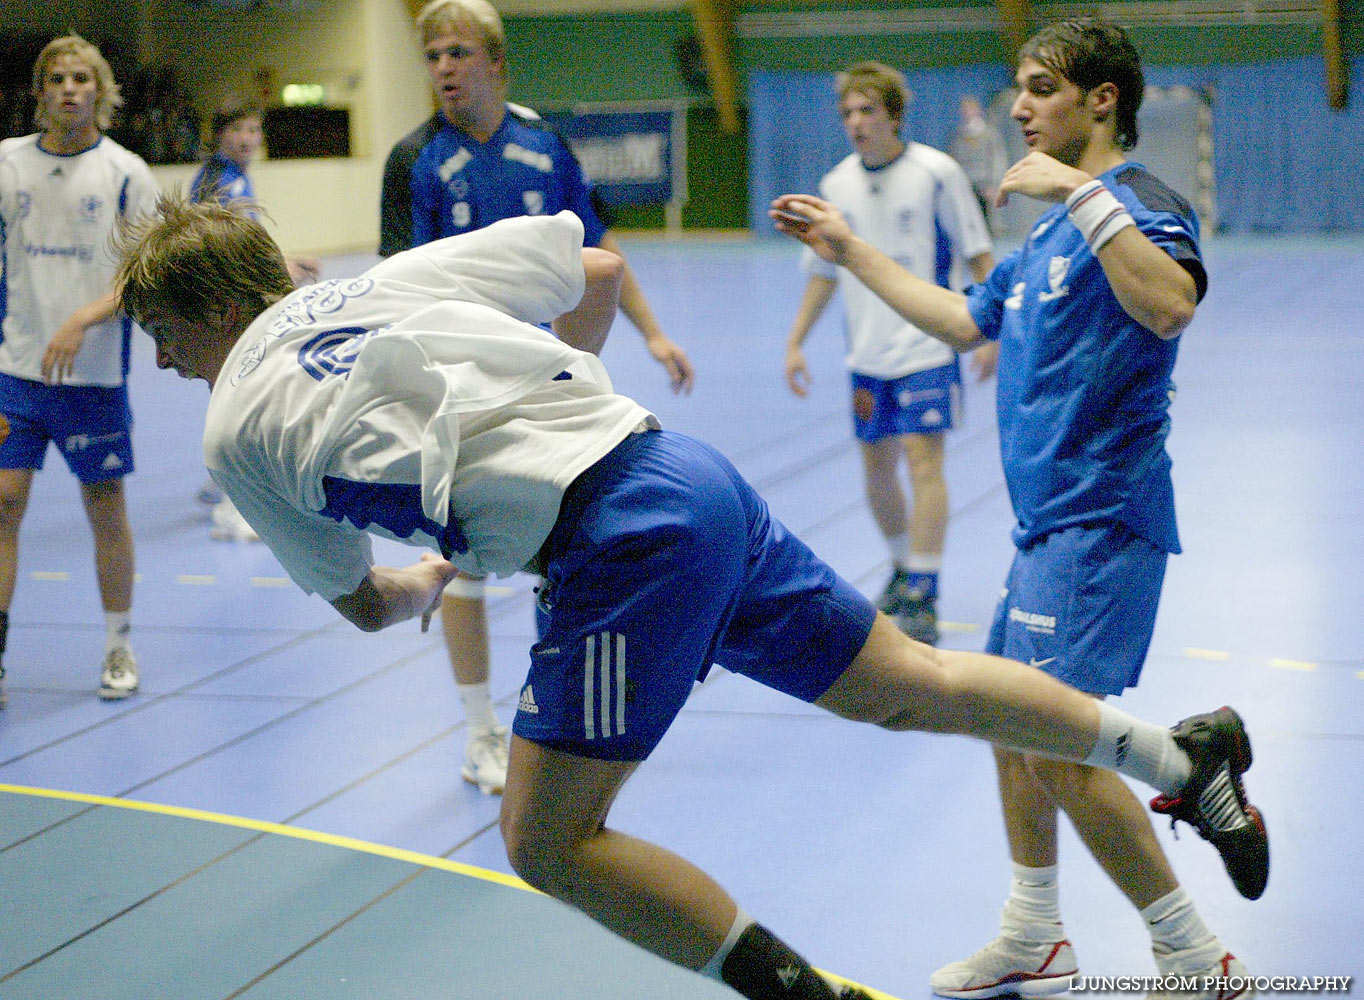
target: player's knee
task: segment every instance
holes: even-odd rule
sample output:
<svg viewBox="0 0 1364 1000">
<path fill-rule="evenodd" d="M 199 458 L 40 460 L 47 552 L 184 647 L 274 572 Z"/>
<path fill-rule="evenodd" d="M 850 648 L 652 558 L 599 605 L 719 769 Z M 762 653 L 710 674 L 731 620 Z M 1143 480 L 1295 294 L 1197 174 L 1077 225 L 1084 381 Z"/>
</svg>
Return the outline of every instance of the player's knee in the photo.
<svg viewBox="0 0 1364 1000">
<path fill-rule="evenodd" d="M 573 884 L 576 852 L 571 844 L 540 824 L 518 822 L 517 818 L 504 809 L 501 825 L 501 832 L 509 862 L 514 872 L 525 882 L 540 891 L 557 898 L 568 897 Z"/>
</svg>

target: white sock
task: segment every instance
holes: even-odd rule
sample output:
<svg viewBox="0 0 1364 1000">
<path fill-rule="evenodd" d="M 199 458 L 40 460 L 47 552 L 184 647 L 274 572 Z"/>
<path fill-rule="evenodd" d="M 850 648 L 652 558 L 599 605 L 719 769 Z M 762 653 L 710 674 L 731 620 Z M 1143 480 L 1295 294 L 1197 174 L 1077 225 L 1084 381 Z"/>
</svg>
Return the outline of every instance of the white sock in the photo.
<svg viewBox="0 0 1364 1000">
<path fill-rule="evenodd" d="M 105 612 L 106 628 L 106 641 L 105 652 L 107 653 L 115 648 L 130 648 L 129 638 L 131 612 Z"/>
<path fill-rule="evenodd" d="M 736 907 L 736 916 L 726 937 L 717 950 L 702 968 L 697 971 L 702 975 L 723 982 L 721 973 L 724 962 L 744 932 L 754 921 L 747 913 L 740 908 Z"/>
<path fill-rule="evenodd" d="M 1172 953 L 1181 952 L 1179 965 L 1192 967 L 1167 968 L 1165 963 L 1160 964 L 1162 973 L 1194 973 L 1203 971 L 1218 960 L 1225 950 L 1204 923 L 1195 908 L 1192 899 L 1182 887 L 1177 888 L 1140 911 L 1151 935 L 1154 951 L 1158 961 L 1168 958 Z"/>
<path fill-rule="evenodd" d="M 894 565 L 899 568 L 909 568 L 912 555 L 912 548 L 909 533 L 902 533 L 885 539 L 888 548 Z"/>
<path fill-rule="evenodd" d="M 466 719 L 470 736 L 496 728 L 499 724 L 491 703 L 489 681 L 478 683 L 456 685 L 465 710 Z"/>
<path fill-rule="evenodd" d="M 1058 865 L 1034 867 L 1013 863 L 1010 892 L 1001 915 L 1001 929 L 1009 936 L 1023 938 L 1030 941 L 1040 938 L 1058 940 L 1063 937 L 1059 900 Z"/>
<path fill-rule="evenodd" d="M 928 574 L 940 572 L 943 560 L 942 553 L 933 553 L 911 552 L 906 567 L 910 572 Z"/>
<path fill-rule="evenodd" d="M 1136 718 L 1104 702 L 1097 702 L 1100 713 L 1100 730 L 1093 749 L 1082 763 L 1117 771 L 1153 787 L 1165 795 L 1176 795 L 1186 784 L 1192 772 L 1192 765 L 1187 755 L 1174 741 L 1169 729 Z"/>
</svg>

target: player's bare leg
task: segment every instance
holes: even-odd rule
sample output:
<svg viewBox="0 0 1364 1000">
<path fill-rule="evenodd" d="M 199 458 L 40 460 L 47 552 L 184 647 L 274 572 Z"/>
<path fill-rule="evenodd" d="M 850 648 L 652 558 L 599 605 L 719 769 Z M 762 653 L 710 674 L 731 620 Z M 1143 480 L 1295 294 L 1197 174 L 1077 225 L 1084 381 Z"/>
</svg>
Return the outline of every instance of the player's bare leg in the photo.
<svg viewBox="0 0 1364 1000">
<path fill-rule="evenodd" d="M 96 571 L 101 601 L 106 621 L 106 646 L 101 672 L 100 697 L 105 700 L 120 700 L 133 694 L 139 686 L 138 670 L 130 645 L 130 616 L 135 566 L 133 538 L 127 516 L 125 494 L 122 477 L 81 485 L 81 495 L 94 537 Z"/>
<path fill-rule="evenodd" d="M 581 910 L 618 935 L 671 962 L 721 980 L 750 1000 L 857 1000 L 866 996 L 859 990 L 832 985 L 774 935 L 746 915 L 722 887 L 700 869 L 665 848 L 605 827 L 607 814 L 622 784 L 639 765 L 573 756 L 514 736 L 508 782 L 501 815 L 501 830 L 513 869 L 532 886 Z"/>
<path fill-rule="evenodd" d="M 17 576 L 17 565 L 19 528 L 26 510 L 34 472 L 28 469 L 0 469 L 0 709 L 7 704 L 6 680 L 4 658 L 8 632 L 8 610 L 12 602 Z"/>
<path fill-rule="evenodd" d="M 885 616 L 878 616 L 865 644 L 851 665 L 816 703 L 844 717 L 870 722 L 892 730 L 913 730 L 970 735 L 992 742 L 1071 760 L 1084 760 L 1094 747 L 1100 724 L 1099 710 L 1093 700 L 1041 672 L 1011 661 L 970 652 L 938 650 L 903 636 Z"/>
<path fill-rule="evenodd" d="M 507 730 L 498 722 L 491 703 L 490 688 L 490 649 L 483 581 L 460 574 L 441 597 L 442 632 L 455 680 L 466 714 L 467 735 L 462 776 L 486 794 L 500 794 L 505 786 L 508 759 Z"/>
<path fill-rule="evenodd" d="M 17 576 L 18 535 L 27 506 L 35 470 L 27 469 L 0 469 L 0 610 L 7 611 L 12 602 Z"/>
<path fill-rule="evenodd" d="M 501 829 L 513 869 L 531 885 L 584 911 L 615 933 L 668 960 L 691 969 L 699 969 L 719 947 L 734 920 L 736 905 L 726 892 L 706 874 L 682 858 L 655 845 L 606 828 L 606 816 L 617 792 L 639 763 L 596 760 L 563 753 L 513 736 L 508 782 L 501 815 Z"/>
</svg>

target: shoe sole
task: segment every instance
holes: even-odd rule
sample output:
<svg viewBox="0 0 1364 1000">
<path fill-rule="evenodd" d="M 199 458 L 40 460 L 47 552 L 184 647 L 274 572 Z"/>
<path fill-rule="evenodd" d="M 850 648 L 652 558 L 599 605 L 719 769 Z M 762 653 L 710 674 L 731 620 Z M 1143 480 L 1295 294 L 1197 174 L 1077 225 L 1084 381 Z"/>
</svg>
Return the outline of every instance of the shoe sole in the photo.
<svg viewBox="0 0 1364 1000">
<path fill-rule="evenodd" d="M 996 984 L 971 990 L 940 990 L 933 987 L 933 994 L 960 1000 L 984 1000 L 998 996 L 1042 997 L 1054 995 L 1069 990 L 1071 983 L 1071 979 L 1079 972 L 1076 970 L 1066 974 L 1025 979 L 1009 979 Z"/>
<path fill-rule="evenodd" d="M 127 689 L 101 688 L 98 692 L 98 697 L 104 701 L 114 701 L 123 700 L 137 693 L 138 687 Z"/>
</svg>

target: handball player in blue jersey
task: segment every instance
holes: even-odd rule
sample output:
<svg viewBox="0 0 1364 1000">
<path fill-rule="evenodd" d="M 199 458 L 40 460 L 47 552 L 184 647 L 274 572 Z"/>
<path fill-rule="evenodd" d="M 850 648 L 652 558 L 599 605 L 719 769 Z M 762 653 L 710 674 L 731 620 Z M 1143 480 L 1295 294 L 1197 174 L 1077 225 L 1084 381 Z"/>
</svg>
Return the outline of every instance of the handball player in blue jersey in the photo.
<svg viewBox="0 0 1364 1000">
<path fill-rule="evenodd" d="M 395 145 L 386 164 L 382 189 L 380 254 L 386 256 L 444 237 L 477 230 L 502 219 L 570 210 L 583 222 L 586 244 L 622 255 L 618 243 L 600 217 L 590 186 L 569 147 L 530 110 L 507 102 L 505 35 L 499 14 L 486 0 L 433 0 L 417 16 L 424 57 L 440 107 L 432 117 Z M 484 581 L 463 575 L 451 583 L 441 612 L 443 632 L 467 721 L 463 777 L 486 793 L 499 793 L 505 781 L 507 758 L 506 729 L 499 724 L 490 696 L 490 661 Z M 665 336 L 627 264 L 619 306 L 643 336 L 650 354 L 663 366 L 675 392 L 690 392 L 694 374 L 686 352 Z M 610 325 L 596 333 L 594 343 L 576 342 L 573 346 L 598 354 Z"/>
<path fill-rule="evenodd" d="M 600 334 L 611 323 L 624 264 L 612 254 L 582 245 L 583 227 L 573 214 L 512 219 L 395 255 L 359 277 L 294 289 L 279 250 L 258 222 L 230 207 L 162 198 L 159 217 L 125 231 L 120 249 L 122 303 L 154 339 L 158 366 L 210 383 L 204 462 L 293 579 L 366 632 L 433 613 L 455 572 L 506 575 L 528 567 L 544 575 L 545 633 L 532 647 L 515 720 L 500 825 L 511 865 L 526 881 L 662 958 L 721 980 L 749 1000 L 831 1000 L 864 996 L 863 990 L 831 983 L 740 908 L 718 883 L 676 854 L 607 825 L 620 788 L 658 744 L 711 662 L 844 717 L 898 730 L 963 733 L 1016 749 L 1114 768 L 1157 789 L 1175 813 L 1212 841 L 1235 880 L 1264 884 L 1269 848 L 1240 780 L 1250 761 L 1249 737 L 1230 708 L 1199 716 L 1168 729 L 1142 721 L 1024 665 L 974 652 L 938 650 L 909 638 L 781 525 L 728 461 L 700 441 L 665 429 L 648 409 L 614 391 L 601 361 L 567 342 Z M 371 534 L 425 549 L 405 568 L 373 564 Z M 810 822 L 796 797 L 790 815 L 770 817 L 782 832 Z"/>
<path fill-rule="evenodd" d="M 998 189 L 1056 203 L 1034 224 L 1023 246 L 962 295 L 920 280 L 853 234 L 833 205 L 804 195 L 783 196 L 774 202 L 776 225 L 825 259 L 840 264 L 911 322 L 960 351 L 998 340 L 998 416 L 1005 478 L 1017 520 L 1014 557 L 986 650 L 1028 663 L 1099 699 L 1136 684 L 1150 642 L 1168 554 L 1179 552 L 1167 440 L 1177 344 L 1207 286 L 1196 217 L 1188 202 L 1124 154 L 1137 143 L 1137 113 L 1144 87 L 1138 55 L 1121 28 L 1099 19 L 1083 18 L 1051 26 L 1035 35 L 1020 52 L 1013 114 L 1031 151 L 1004 173 Z M 1064 991 L 1077 965 L 1058 910 L 1056 815 L 1064 810 L 1088 848 L 1145 919 L 1161 974 L 1243 976 L 1243 966 L 1206 927 L 1177 881 L 1139 801 L 1115 774 L 1000 747 L 995 754 L 1014 877 L 997 937 L 970 958 L 942 967 L 930 979 L 935 993 L 972 999 L 1019 992 L 1035 996 Z M 1212 1000 L 1232 999 L 1213 979 L 1200 979 Z M 1264 885 L 1237 883 L 1244 895 L 1257 896 Z"/>
</svg>

